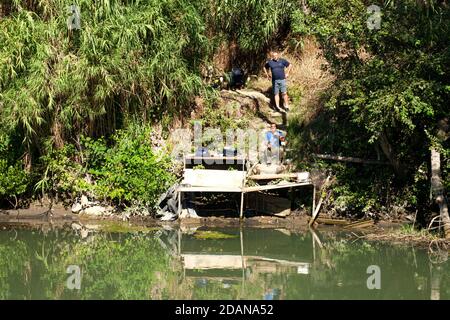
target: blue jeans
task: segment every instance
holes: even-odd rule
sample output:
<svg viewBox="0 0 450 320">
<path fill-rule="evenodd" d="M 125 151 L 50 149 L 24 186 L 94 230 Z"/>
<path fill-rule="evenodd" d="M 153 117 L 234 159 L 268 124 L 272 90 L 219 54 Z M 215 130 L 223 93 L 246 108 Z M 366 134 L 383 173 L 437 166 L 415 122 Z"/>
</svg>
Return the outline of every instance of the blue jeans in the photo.
<svg viewBox="0 0 450 320">
<path fill-rule="evenodd" d="M 268 147 L 265 150 L 265 161 L 268 165 L 273 163 L 278 165 L 279 164 L 281 163 L 281 148 L 276 146 L 271 146 L 270 150 Z"/>
<path fill-rule="evenodd" d="M 287 93 L 287 88 L 286 79 L 281 79 L 283 80 L 274 80 L 273 83 L 273 91 L 274 95 L 278 95 L 280 92 L 283 93 Z"/>
</svg>

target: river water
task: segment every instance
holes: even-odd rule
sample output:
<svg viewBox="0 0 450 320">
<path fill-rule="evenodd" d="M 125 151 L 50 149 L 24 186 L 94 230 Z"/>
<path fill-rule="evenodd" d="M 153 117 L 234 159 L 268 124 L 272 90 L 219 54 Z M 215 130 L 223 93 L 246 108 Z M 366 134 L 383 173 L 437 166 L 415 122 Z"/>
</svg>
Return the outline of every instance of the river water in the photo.
<svg viewBox="0 0 450 320">
<path fill-rule="evenodd" d="M 75 230 L 71 227 L 50 229 L 27 229 L 15 226 L 0 231 L 0 299 L 256 299 L 260 300 L 281 299 L 450 299 L 450 262 L 440 255 L 429 254 L 428 250 L 405 245 L 400 246 L 357 240 L 344 232 L 311 232 L 295 233 L 281 229 L 236 228 L 192 229 L 175 227 L 124 232 Z"/>
</svg>

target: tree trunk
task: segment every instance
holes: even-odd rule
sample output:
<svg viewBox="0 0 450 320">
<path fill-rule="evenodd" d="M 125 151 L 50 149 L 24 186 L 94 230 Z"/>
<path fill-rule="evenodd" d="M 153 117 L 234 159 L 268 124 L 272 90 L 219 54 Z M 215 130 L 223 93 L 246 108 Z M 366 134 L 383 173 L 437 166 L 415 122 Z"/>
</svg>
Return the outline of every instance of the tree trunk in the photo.
<svg viewBox="0 0 450 320">
<path fill-rule="evenodd" d="M 442 182 L 441 175 L 440 153 L 433 147 L 431 150 L 431 169 L 432 173 L 431 180 L 431 184 L 432 194 L 434 195 L 436 203 L 439 205 L 441 222 L 443 223 L 444 231 L 444 235 L 446 239 L 450 239 L 450 219 L 448 209 L 448 205 L 446 200 L 444 187 Z"/>
<path fill-rule="evenodd" d="M 383 132 L 380 137 L 379 143 L 382 150 L 385 155 L 388 159 L 390 163 L 393 167 L 395 172 L 400 179 L 404 179 L 406 175 L 405 169 L 401 166 L 400 162 L 397 158 L 389 141 L 386 133 L 384 132 Z"/>
<path fill-rule="evenodd" d="M 0 4 L 0 18 L 4 17 L 10 13 L 11 9 L 11 5 L 10 0 L 2 0 Z"/>
<path fill-rule="evenodd" d="M 430 267 L 431 279 L 431 289 L 430 300 L 440 300 L 441 298 L 440 294 L 442 273 L 441 271 L 441 267 L 439 266 L 433 266 L 432 263 Z"/>
<path fill-rule="evenodd" d="M 51 130 L 53 138 L 54 146 L 58 149 L 62 149 L 64 146 L 64 140 L 62 132 L 62 125 L 55 119 Z"/>
</svg>

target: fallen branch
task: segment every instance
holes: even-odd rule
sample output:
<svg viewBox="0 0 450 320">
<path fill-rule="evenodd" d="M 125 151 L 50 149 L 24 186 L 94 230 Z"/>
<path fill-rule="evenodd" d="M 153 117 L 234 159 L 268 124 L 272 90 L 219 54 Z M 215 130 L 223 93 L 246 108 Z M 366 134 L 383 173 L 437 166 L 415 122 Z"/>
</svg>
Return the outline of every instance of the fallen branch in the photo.
<svg viewBox="0 0 450 320">
<path fill-rule="evenodd" d="M 333 225 L 344 225 L 344 226 L 349 224 L 349 221 L 341 219 L 335 219 L 321 218 L 317 218 L 317 222 L 322 224 Z"/>
<path fill-rule="evenodd" d="M 339 156 L 323 154 L 315 154 L 313 155 L 321 159 L 332 160 L 344 162 L 348 162 L 359 163 L 368 164 L 389 165 L 389 162 L 387 162 L 376 160 L 368 160 L 360 158 L 351 157 Z"/>
<path fill-rule="evenodd" d="M 325 198 L 322 194 L 324 189 L 325 190 L 327 188 L 328 184 L 330 181 L 331 175 L 328 175 L 328 176 L 322 187 L 321 192 L 321 197 L 317 206 L 309 222 L 309 226 L 313 226 L 314 223 L 318 216 L 324 199 L 329 197 L 330 191 Z"/>
<path fill-rule="evenodd" d="M 365 221 L 360 221 L 348 224 L 349 225 L 344 226 L 344 229 L 349 228 L 364 228 L 369 227 L 374 225 L 374 220 L 367 220 Z"/>
</svg>

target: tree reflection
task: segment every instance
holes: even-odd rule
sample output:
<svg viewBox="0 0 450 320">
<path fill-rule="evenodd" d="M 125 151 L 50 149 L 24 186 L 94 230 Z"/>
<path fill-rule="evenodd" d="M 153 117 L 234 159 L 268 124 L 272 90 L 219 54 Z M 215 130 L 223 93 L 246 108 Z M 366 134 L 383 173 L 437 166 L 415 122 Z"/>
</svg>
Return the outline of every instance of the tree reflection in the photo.
<svg viewBox="0 0 450 320">
<path fill-rule="evenodd" d="M 196 230 L 166 229 L 150 232 L 107 233 L 96 231 L 83 233 L 68 228 L 6 231 L 0 232 L 0 299 L 250 299 L 449 299 L 449 261 L 421 249 L 405 246 L 394 246 L 360 240 L 356 241 L 344 233 L 321 233 L 314 231 L 296 233 L 283 230 L 242 228 L 232 229 L 212 229 L 218 234 L 225 233 L 234 237 L 210 239 L 196 238 Z M 69 290 L 65 283 L 68 277 L 66 270 L 69 265 L 79 266 L 82 273 L 81 290 Z M 381 271 L 381 290 L 369 290 L 365 284 L 368 276 L 366 272 L 368 265 L 378 265 Z"/>
</svg>

